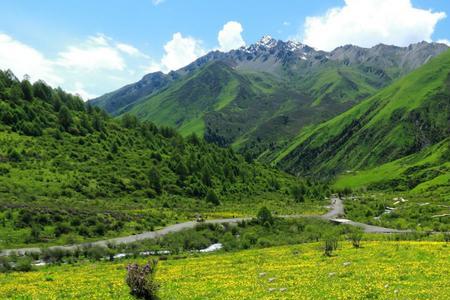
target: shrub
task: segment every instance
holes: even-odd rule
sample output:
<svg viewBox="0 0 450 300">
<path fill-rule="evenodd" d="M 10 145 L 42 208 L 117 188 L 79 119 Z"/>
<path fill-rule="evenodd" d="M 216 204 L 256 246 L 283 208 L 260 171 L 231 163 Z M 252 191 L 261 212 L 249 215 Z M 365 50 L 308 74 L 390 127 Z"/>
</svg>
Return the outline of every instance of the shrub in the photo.
<svg viewBox="0 0 450 300">
<path fill-rule="evenodd" d="M 273 225 L 274 221 L 273 217 L 270 211 L 267 207 L 263 207 L 258 211 L 257 218 L 259 224 L 264 226 L 269 227 Z"/>
<path fill-rule="evenodd" d="M 8 272 L 12 270 L 12 265 L 10 260 L 9 257 L 5 256 L 0 256 L 0 272 L 3 273 Z"/>
<path fill-rule="evenodd" d="M 445 234 L 444 232 L 444 237 L 443 238 L 446 243 L 449 243 L 450 241 L 450 233 L 446 232 Z"/>
<path fill-rule="evenodd" d="M 305 201 L 305 197 L 306 189 L 304 185 L 303 184 L 299 185 L 301 184 L 294 186 L 291 189 L 291 193 L 296 202 L 303 202 Z"/>
<path fill-rule="evenodd" d="M 42 259 L 47 263 L 61 263 L 65 257 L 69 255 L 69 252 L 61 248 L 53 248 L 49 249 L 42 249 L 41 256 Z"/>
<path fill-rule="evenodd" d="M 218 197 L 214 191 L 215 190 L 210 189 L 207 194 L 206 198 L 207 202 L 208 202 L 216 206 L 220 205 L 220 201 Z"/>
<path fill-rule="evenodd" d="M 88 247 L 85 252 L 85 256 L 93 260 L 98 261 L 107 256 L 108 255 L 107 248 L 100 246 L 91 246 L 93 247 Z"/>
<path fill-rule="evenodd" d="M 130 287 L 132 295 L 138 299 L 153 300 L 160 299 L 156 296 L 160 285 L 156 283 L 155 279 L 157 260 L 152 260 L 147 262 L 147 264 L 141 267 L 137 263 L 128 265 L 127 267 L 126 284 Z"/>
<path fill-rule="evenodd" d="M 338 246 L 338 235 L 333 232 L 328 232 L 324 237 L 324 254 L 327 256 L 331 256 L 332 254 L 332 252 L 336 250 Z"/>
<path fill-rule="evenodd" d="M 32 270 L 32 258 L 30 257 L 22 257 L 20 258 L 19 258 L 14 269 L 17 271 L 22 272 L 28 272 Z"/>
<path fill-rule="evenodd" d="M 360 247 L 360 243 L 363 235 L 363 232 L 361 228 L 354 228 L 349 232 L 348 237 L 352 243 L 352 244 L 354 248 L 358 248 Z"/>
</svg>

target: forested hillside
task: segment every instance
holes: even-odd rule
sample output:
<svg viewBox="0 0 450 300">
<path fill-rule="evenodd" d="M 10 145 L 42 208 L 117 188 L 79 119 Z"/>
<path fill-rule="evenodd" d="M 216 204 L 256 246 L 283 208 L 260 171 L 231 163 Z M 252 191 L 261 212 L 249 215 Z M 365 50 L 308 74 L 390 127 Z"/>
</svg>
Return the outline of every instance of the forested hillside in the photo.
<svg viewBox="0 0 450 300">
<path fill-rule="evenodd" d="M 295 178 L 246 160 L 232 150 L 207 143 L 193 134 L 185 138 L 169 127 L 156 127 L 152 122 L 138 122 L 136 118 L 128 115 L 118 120 L 112 119 L 100 109 L 85 105 L 80 98 L 52 88 L 40 81 L 32 84 L 26 80 L 19 81 L 10 71 L 0 73 L 0 204 L 4 212 L 0 214 L 0 221 L 11 244 L 27 241 L 33 243 L 53 240 L 63 235 L 83 236 L 87 238 L 150 228 L 207 211 L 215 211 L 217 206 L 236 213 L 243 213 L 239 205 L 257 209 L 264 195 L 281 203 L 292 199 L 291 188 L 300 184 Z M 313 199 L 322 199 L 323 189 L 308 188 L 304 196 Z"/>
</svg>

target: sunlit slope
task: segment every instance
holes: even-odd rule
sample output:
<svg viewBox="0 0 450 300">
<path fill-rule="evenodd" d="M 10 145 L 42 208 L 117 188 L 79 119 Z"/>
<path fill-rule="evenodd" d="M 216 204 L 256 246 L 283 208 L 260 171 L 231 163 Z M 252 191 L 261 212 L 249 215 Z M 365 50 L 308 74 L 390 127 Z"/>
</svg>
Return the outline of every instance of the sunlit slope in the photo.
<svg viewBox="0 0 450 300">
<path fill-rule="evenodd" d="M 450 52 L 446 52 L 422 67 L 403 78 L 346 112 L 333 119 L 318 126 L 314 129 L 301 133 L 298 138 L 294 140 L 288 151 L 282 152 L 277 159 L 280 166 L 292 172 L 304 174 L 337 174 L 350 170 L 365 169 L 375 167 L 418 152 L 445 139 L 450 131 L 449 117 L 450 113 Z"/>
<path fill-rule="evenodd" d="M 363 188 L 373 188 L 390 189 L 400 191 L 410 190 L 414 193 L 421 194 L 439 194 L 439 196 L 450 196 L 450 140 L 447 139 L 437 144 L 426 148 L 420 152 L 405 157 L 368 170 L 358 171 L 344 174 L 338 177 L 335 183 L 335 188 L 342 188 L 349 187 L 354 189 Z"/>
<path fill-rule="evenodd" d="M 215 62 L 208 65 L 195 74 L 177 82 L 155 95 L 142 100 L 136 105 L 130 108 L 129 112 L 135 115 L 142 120 L 150 120 L 160 125 L 174 126 L 182 131 L 180 132 L 190 133 L 194 132 L 203 135 L 204 127 L 204 114 L 210 111 L 219 110 L 229 104 L 235 97 L 238 91 L 238 87 L 245 84 L 245 79 L 236 73 L 224 63 L 220 62 Z"/>
</svg>

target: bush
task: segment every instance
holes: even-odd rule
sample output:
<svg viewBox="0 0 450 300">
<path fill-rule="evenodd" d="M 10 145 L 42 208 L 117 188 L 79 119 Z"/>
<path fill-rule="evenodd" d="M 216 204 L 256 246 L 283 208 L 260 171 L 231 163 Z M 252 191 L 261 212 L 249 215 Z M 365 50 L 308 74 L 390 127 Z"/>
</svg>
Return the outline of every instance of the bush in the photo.
<svg viewBox="0 0 450 300">
<path fill-rule="evenodd" d="M 363 232 L 361 228 L 353 228 L 348 235 L 348 237 L 352 243 L 352 244 L 354 248 L 358 248 L 360 247 L 360 243 L 363 235 Z"/>
<path fill-rule="evenodd" d="M 446 232 L 446 234 L 445 232 L 443 238 L 446 243 L 449 243 L 450 241 L 450 233 Z"/>
<path fill-rule="evenodd" d="M 41 256 L 42 259 L 47 263 L 61 263 L 65 257 L 69 255 L 69 252 L 61 248 L 53 248 L 49 249 L 42 249 Z"/>
<path fill-rule="evenodd" d="M 153 300 L 160 299 L 156 296 L 160 285 L 156 283 L 155 279 L 157 260 L 151 260 L 145 265 L 141 267 L 137 263 L 128 265 L 127 267 L 126 284 L 130 287 L 132 295 L 138 299 Z"/>
<path fill-rule="evenodd" d="M 32 270 L 32 258 L 30 257 L 22 257 L 20 258 L 19 258 L 14 269 L 17 271 L 22 272 L 28 272 Z"/>
<path fill-rule="evenodd" d="M 9 257 L 5 256 L 0 256 L 0 273 L 3 273 L 8 272 L 12 270 L 12 265 L 10 260 Z"/>
<path fill-rule="evenodd" d="M 220 201 L 218 197 L 214 191 L 215 190 L 210 189 L 207 194 L 206 198 L 207 202 L 212 204 L 216 206 L 220 205 Z"/>
<path fill-rule="evenodd" d="M 338 235 L 333 232 L 328 232 L 324 237 L 324 254 L 327 256 L 331 256 L 332 254 L 332 252 L 336 250 L 338 246 Z"/>
<path fill-rule="evenodd" d="M 91 247 L 87 247 L 85 251 L 85 256 L 90 259 L 97 261 L 98 261 L 107 256 L 108 256 L 107 248 L 100 246 L 93 246 Z"/>
<path fill-rule="evenodd" d="M 294 186 L 291 189 L 291 193 L 293 197 L 296 202 L 303 202 L 305 201 L 305 197 L 306 189 L 304 185 L 299 185 L 301 184 Z"/>
<path fill-rule="evenodd" d="M 259 211 L 257 215 L 257 219 L 259 224 L 264 226 L 269 227 L 273 225 L 274 221 L 273 217 L 270 211 L 267 207 L 262 207 Z"/>
</svg>

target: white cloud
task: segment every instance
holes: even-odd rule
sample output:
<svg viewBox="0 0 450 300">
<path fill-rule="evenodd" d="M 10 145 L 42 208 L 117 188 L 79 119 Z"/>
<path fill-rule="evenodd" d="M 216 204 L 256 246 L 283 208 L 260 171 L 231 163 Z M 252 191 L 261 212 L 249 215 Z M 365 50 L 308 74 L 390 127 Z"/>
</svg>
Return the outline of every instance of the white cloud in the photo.
<svg viewBox="0 0 450 300">
<path fill-rule="evenodd" d="M 152 0 L 152 3 L 156 6 L 166 1 L 164 0 Z"/>
<path fill-rule="evenodd" d="M 100 36 L 90 37 L 87 43 L 79 46 L 69 46 L 66 50 L 59 53 L 57 63 L 62 66 L 68 68 L 77 68 L 91 71 L 100 69 L 111 70 L 122 70 L 125 68 L 125 64 L 124 60 L 116 49 L 110 45 L 107 39 L 103 36 L 99 35 Z"/>
<path fill-rule="evenodd" d="M 133 46 L 128 44 L 122 43 L 117 43 L 116 46 L 117 49 L 122 52 L 131 56 L 136 57 L 146 58 L 149 59 L 150 57 L 140 51 L 140 50 Z"/>
<path fill-rule="evenodd" d="M 101 34 L 98 34 L 94 36 L 90 36 L 88 39 L 88 43 L 89 42 L 96 45 L 103 46 L 108 46 L 111 39 L 105 35 Z"/>
<path fill-rule="evenodd" d="M 450 47 L 450 40 L 446 39 L 441 39 L 437 40 L 437 43 L 440 43 L 445 44 Z"/>
<path fill-rule="evenodd" d="M 64 48 L 53 58 L 47 57 L 32 47 L 6 34 L 0 33 L 0 69 L 11 69 L 19 79 L 26 74 L 31 76 L 32 81 L 42 79 L 54 87 L 59 86 L 70 92 L 79 94 L 86 100 L 118 88 L 132 81 L 139 79 L 146 73 L 139 67 L 143 64 L 148 64 L 150 58 L 133 46 L 119 42 L 105 35 L 99 34 L 89 37 L 83 42 L 78 45 L 69 45 Z"/>
<path fill-rule="evenodd" d="M 176 70 L 187 65 L 192 62 L 199 57 L 207 53 L 201 46 L 201 41 L 189 36 L 183 38 L 182 33 L 178 32 L 173 35 L 172 40 L 166 43 L 164 47 L 165 53 L 161 60 L 160 66 L 160 70 L 167 72 L 171 70 Z"/>
<path fill-rule="evenodd" d="M 218 34 L 219 50 L 225 52 L 229 51 L 233 49 L 236 49 L 242 46 L 245 46 L 245 42 L 242 37 L 241 33 L 243 32 L 243 28 L 241 24 L 235 21 L 229 21 L 224 25 L 222 29 Z"/>
<path fill-rule="evenodd" d="M 136 48 L 130 45 L 122 43 L 118 43 L 116 46 L 119 50 L 125 53 L 133 56 L 138 55 L 139 55 L 140 51 Z"/>
<path fill-rule="evenodd" d="M 0 69 L 11 69 L 19 79 L 26 74 L 30 75 L 32 80 L 43 79 L 48 83 L 54 85 L 62 84 L 63 79 L 55 73 L 53 62 L 45 58 L 40 52 L 33 48 L 12 38 L 8 35 L 0 33 Z"/>
<path fill-rule="evenodd" d="M 92 94 L 87 91 L 86 90 L 83 83 L 79 82 L 75 82 L 73 90 L 69 90 L 70 93 L 76 94 L 80 96 L 84 99 L 86 100 L 95 98 L 97 95 Z"/>
<path fill-rule="evenodd" d="M 152 60 L 149 65 L 143 66 L 140 68 L 146 73 L 152 73 L 160 71 L 164 71 L 162 70 L 162 66 L 160 62 L 155 62 L 157 61 Z M 168 70 L 163 70 L 166 71 Z"/>
<path fill-rule="evenodd" d="M 164 45 L 164 54 L 160 61 L 151 60 L 149 64 L 142 69 L 148 72 L 152 72 L 161 71 L 166 72 L 179 69 L 191 63 L 198 58 L 206 54 L 211 49 L 204 49 L 202 45 L 202 41 L 190 36 L 184 36 L 179 32 L 173 34 L 172 39 Z M 241 35 L 243 31 L 242 25 L 235 21 L 228 21 L 218 33 L 219 48 L 215 48 L 221 51 L 229 51 L 245 45 L 245 42 Z"/>
<path fill-rule="evenodd" d="M 345 6 L 331 9 L 323 16 L 307 17 L 304 26 L 304 31 L 302 35 L 304 43 L 323 50 L 331 50 L 339 46 L 346 44 L 352 44 L 364 47 L 370 47 L 379 43 L 392 44 L 400 46 L 405 46 L 415 42 L 426 41 L 430 41 L 436 24 L 447 16 L 444 12 L 433 12 L 429 10 L 414 8 L 410 0 L 345 0 Z"/>
</svg>

